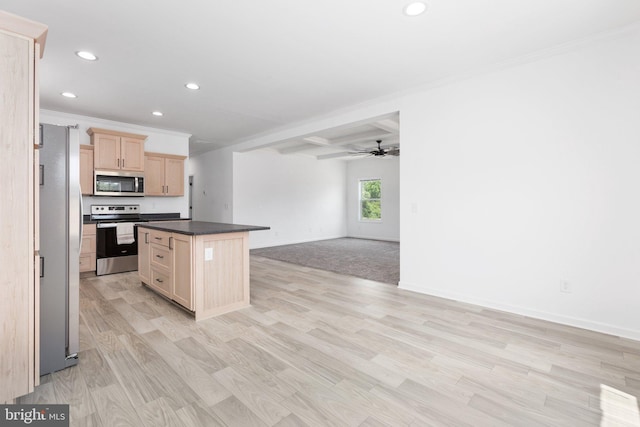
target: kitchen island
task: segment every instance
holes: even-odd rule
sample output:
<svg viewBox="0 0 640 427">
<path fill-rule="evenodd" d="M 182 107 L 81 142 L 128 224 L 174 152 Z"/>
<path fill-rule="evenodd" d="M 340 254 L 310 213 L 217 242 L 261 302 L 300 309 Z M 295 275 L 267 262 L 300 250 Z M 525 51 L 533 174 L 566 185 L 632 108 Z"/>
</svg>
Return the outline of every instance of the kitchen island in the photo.
<svg viewBox="0 0 640 427">
<path fill-rule="evenodd" d="M 164 221 L 141 223 L 137 225 L 138 241 L 138 270 L 140 280 L 151 289 L 180 305 L 194 314 L 197 321 L 249 306 L 250 302 L 249 273 L 249 231 L 269 230 L 270 227 L 197 221 Z"/>
</svg>

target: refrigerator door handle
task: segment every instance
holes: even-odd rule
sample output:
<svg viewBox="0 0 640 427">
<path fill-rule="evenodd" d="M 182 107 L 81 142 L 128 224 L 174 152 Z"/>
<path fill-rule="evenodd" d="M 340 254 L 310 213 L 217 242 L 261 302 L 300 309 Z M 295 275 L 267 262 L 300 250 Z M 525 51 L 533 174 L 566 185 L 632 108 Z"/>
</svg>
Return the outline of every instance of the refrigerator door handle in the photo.
<svg viewBox="0 0 640 427">
<path fill-rule="evenodd" d="M 38 277 L 42 278 L 44 277 L 45 261 L 45 257 L 40 256 L 40 276 Z"/>
<path fill-rule="evenodd" d="M 84 217 L 83 210 L 82 191 L 80 187 L 79 190 L 79 209 L 80 213 L 79 230 L 79 253 L 83 252 L 82 251 L 83 226 L 83 219 Z"/>
</svg>

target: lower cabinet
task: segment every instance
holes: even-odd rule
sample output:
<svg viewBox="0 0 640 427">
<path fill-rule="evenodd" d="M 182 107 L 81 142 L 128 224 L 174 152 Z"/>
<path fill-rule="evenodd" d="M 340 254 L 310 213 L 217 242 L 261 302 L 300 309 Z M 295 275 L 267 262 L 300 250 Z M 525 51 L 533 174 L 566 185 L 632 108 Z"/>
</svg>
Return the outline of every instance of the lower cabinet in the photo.
<svg viewBox="0 0 640 427">
<path fill-rule="evenodd" d="M 192 237 L 180 234 L 172 234 L 173 260 L 173 266 L 172 299 L 187 308 L 193 311 L 193 292 L 192 294 L 193 279 L 192 275 L 193 269 L 193 264 Z"/>
<path fill-rule="evenodd" d="M 80 272 L 88 272 L 96 270 L 96 224 L 85 224 L 83 227 L 83 231 L 79 261 L 80 264 L 79 269 Z"/>
<path fill-rule="evenodd" d="M 194 313 L 196 322 L 202 320 L 249 306 L 250 302 L 249 275 L 249 249 L 248 232 L 217 233 L 192 235 L 139 227 L 138 238 L 139 279 L 152 289 L 186 308 Z"/>
<path fill-rule="evenodd" d="M 192 256 L 192 236 L 149 229 L 138 228 L 138 270 L 140 280 L 154 290 L 166 297 L 193 311 L 191 262 Z"/>
<path fill-rule="evenodd" d="M 138 254 L 138 272 L 140 280 L 144 283 L 149 284 L 150 282 L 150 248 L 149 235 L 151 230 L 147 229 L 137 228 Z"/>
</svg>

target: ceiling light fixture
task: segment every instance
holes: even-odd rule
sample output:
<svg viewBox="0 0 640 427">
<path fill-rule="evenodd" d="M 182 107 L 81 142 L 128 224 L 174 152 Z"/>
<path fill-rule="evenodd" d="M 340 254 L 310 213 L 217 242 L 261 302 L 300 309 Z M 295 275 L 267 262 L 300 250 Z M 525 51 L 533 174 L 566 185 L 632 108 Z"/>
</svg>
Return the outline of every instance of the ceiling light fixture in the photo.
<svg viewBox="0 0 640 427">
<path fill-rule="evenodd" d="M 160 117 L 163 116 L 163 113 L 159 111 L 154 111 L 153 110 L 152 115 Z"/>
<path fill-rule="evenodd" d="M 198 84 L 194 83 L 188 83 L 184 85 L 186 86 L 185 87 L 191 90 L 196 90 L 200 89 L 200 86 Z"/>
<path fill-rule="evenodd" d="M 416 16 L 417 16 L 423 13 L 427 10 L 427 5 L 423 2 L 419 1 L 417 2 L 413 2 L 408 4 L 404 9 L 404 14 L 411 17 Z"/>
<path fill-rule="evenodd" d="M 68 98 L 77 98 L 77 95 L 73 94 L 75 93 L 67 92 L 62 92 L 61 95 Z"/>
<path fill-rule="evenodd" d="M 91 61 L 95 61 L 99 58 L 97 56 L 92 53 L 88 51 L 77 51 L 76 54 L 79 57 L 86 60 Z"/>
</svg>

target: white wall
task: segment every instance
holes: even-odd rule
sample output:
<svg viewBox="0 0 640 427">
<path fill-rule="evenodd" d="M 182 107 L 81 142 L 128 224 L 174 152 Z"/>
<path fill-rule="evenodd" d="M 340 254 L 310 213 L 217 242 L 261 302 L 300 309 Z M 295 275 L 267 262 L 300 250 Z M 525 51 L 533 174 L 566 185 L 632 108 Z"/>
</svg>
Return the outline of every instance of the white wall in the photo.
<svg viewBox="0 0 640 427">
<path fill-rule="evenodd" d="M 349 237 L 396 241 L 400 240 L 400 222 L 399 189 L 400 158 L 393 155 L 382 158 L 371 157 L 347 162 L 347 233 Z M 382 218 L 381 222 L 359 221 L 359 183 L 360 179 L 382 179 L 382 198 L 381 202 Z"/>
<path fill-rule="evenodd" d="M 233 223 L 233 152 L 229 149 L 222 149 L 205 153 L 189 159 L 189 175 L 194 176 L 193 191 L 193 220 L 203 221 Z"/>
<path fill-rule="evenodd" d="M 346 236 L 346 166 L 344 161 L 332 160 L 319 161 L 311 157 L 297 156 L 286 156 L 270 150 L 261 150 L 245 153 L 233 153 L 233 223 L 270 226 L 270 230 L 251 233 L 251 248 L 288 244 L 341 237 Z"/>
<path fill-rule="evenodd" d="M 637 75 L 640 70 L 640 31 L 597 41 L 575 50 L 404 98 L 400 108 L 403 157 L 401 176 L 401 287 L 640 339 L 640 80 Z M 572 293 L 559 292 L 563 281 L 568 282 Z"/>
<path fill-rule="evenodd" d="M 90 145 L 90 137 L 86 132 L 88 128 L 93 127 L 140 134 L 148 135 L 145 145 L 145 151 L 188 156 L 188 143 L 190 135 L 181 133 L 145 127 L 91 117 L 45 110 L 40 110 L 40 122 L 59 125 L 79 125 L 80 144 Z M 188 180 L 187 173 L 185 173 L 185 197 L 154 197 L 150 196 L 130 198 L 116 197 L 101 197 L 83 196 L 83 205 L 85 214 L 90 213 L 90 204 L 139 204 L 143 213 L 180 213 L 182 217 L 188 217 L 189 213 L 188 204 Z"/>
<path fill-rule="evenodd" d="M 558 49 L 530 63 L 507 66 L 462 81 L 384 99 L 242 142 L 240 150 L 397 111 L 400 112 L 402 156 L 400 203 L 401 287 L 636 339 L 640 339 L 640 146 L 640 81 L 637 77 L 640 69 L 640 28 L 636 26 L 605 37 Z M 561 282 L 568 281 L 572 293 L 560 293 Z"/>
</svg>

